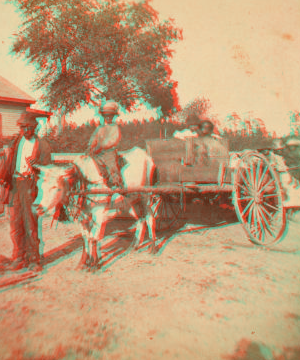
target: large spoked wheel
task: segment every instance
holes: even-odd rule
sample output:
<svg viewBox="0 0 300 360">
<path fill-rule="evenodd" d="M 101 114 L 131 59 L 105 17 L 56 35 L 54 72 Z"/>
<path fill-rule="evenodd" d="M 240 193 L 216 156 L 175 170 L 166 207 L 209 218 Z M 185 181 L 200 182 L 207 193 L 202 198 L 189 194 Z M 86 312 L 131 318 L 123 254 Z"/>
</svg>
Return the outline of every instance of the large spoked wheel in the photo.
<svg viewBox="0 0 300 360">
<path fill-rule="evenodd" d="M 258 245 L 267 246 L 279 242 L 284 232 L 286 223 L 285 210 L 283 206 L 283 194 L 278 175 L 263 155 L 255 152 L 252 152 L 242 157 L 236 170 L 234 176 L 234 181 L 233 200 L 237 215 L 252 242 Z"/>
<path fill-rule="evenodd" d="M 175 224 L 179 216 L 182 211 L 180 196 L 172 195 L 166 195 L 153 195 L 151 198 L 151 208 L 155 218 L 156 222 L 156 231 L 158 232 L 167 230 Z"/>
</svg>

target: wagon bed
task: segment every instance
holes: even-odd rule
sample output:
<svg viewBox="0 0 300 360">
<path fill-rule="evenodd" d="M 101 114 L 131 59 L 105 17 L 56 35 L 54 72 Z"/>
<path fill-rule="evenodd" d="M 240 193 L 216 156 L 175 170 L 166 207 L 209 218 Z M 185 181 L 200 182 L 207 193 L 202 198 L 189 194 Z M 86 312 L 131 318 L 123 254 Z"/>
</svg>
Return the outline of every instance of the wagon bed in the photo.
<svg viewBox="0 0 300 360">
<path fill-rule="evenodd" d="M 196 197 L 202 197 L 209 193 L 218 194 L 226 192 L 231 194 L 236 213 L 251 241 L 257 245 L 269 246 L 282 240 L 286 224 L 283 189 L 278 174 L 263 154 L 258 151 L 246 151 L 237 155 L 238 159 L 238 165 L 233 167 L 230 161 L 228 141 L 224 140 L 219 140 L 210 137 L 206 138 L 188 138 L 184 141 L 176 139 L 165 140 L 152 140 L 147 142 L 147 151 L 152 157 L 157 168 L 157 187 L 167 183 L 170 187 L 175 183 L 179 183 L 184 193 Z M 169 195 L 164 197 L 164 202 L 176 203 L 176 198 Z"/>
</svg>

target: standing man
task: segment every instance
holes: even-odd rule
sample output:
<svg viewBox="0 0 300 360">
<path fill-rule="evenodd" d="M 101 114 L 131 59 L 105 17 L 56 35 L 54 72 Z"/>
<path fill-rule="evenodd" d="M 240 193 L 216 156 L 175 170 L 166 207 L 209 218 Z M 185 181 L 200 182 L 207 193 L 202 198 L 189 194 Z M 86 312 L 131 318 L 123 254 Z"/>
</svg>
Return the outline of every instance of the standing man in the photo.
<svg viewBox="0 0 300 360">
<path fill-rule="evenodd" d="M 35 164 L 48 165 L 51 160 L 51 154 L 50 147 L 46 140 L 38 138 L 35 134 L 35 130 L 37 125 L 36 116 L 27 112 L 19 119 L 18 124 L 20 131 L 19 135 L 14 139 L 10 145 L 4 173 L 1 177 L 8 188 L 10 193 L 9 199 L 10 227 L 10 235 L 14 245 L 13 254 L 13 260 L 9 269 L 12 270 L 17 270 L 29 267 L 30 270 L 37 271 L 41 270 L 39 247 L 40 241 L 38 234 L 38 220 L 37 215 L 32 212 L 32 205 L 36 196 L 36 173 Z"/>
</svg>

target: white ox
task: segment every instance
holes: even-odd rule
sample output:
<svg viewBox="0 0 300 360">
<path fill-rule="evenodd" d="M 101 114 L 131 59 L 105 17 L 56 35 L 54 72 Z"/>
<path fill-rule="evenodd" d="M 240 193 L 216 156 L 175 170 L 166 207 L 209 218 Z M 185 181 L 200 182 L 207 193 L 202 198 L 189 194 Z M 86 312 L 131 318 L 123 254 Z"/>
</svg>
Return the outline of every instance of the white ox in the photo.
<svg viewBox="0 0 300 360">
<path fill-rule="evenodd" d="M 100 194 L 86 196 L 84 201 L 79 209 L 80 213 L 78 220 L 84 241 L 84 246 L 79 268 L 85 268 L 90 267 L 97 268 L 99 265 L 99 257 L 97 253 L 97 242 L 103 239 L 106 223 L 110 220 L 117 216 L 124 207 L 137 221 L 136 225 L 135 240 L 131 247 L 137 248 L 144 233 L 147 226 L 152 243 L 150 250 L 155 252 L 155 220 L 149 202 L 149 197 L 145 195 L 121 197 L 117 194 L 112 195 Z M 86 190 L 98 189 L 99 190 L 108 189 L 103 178 L 99 173 L 93 159 L 88 156 L 81 156 L 74 164 L 63 166 L 53 164 L 46 166 L 38 166 L 39 172 L 39 177 L 37 182 L 38 194 L 33 206 L 34 210 L 41 216 L 46 214 L 53 215 L 63 205 L 67 205 L 70 200 L 70 192 L 76 183 L 86 184 Z M 127 164 L 121 169 L 125 189 L 131 189 L 147 185 L 151 185 L 154 169 L 155 167 L 153 161 L 144 150 L 136 147 L 120 154 Z M 142 217 L 138 217 L 133 206 L 133 202 L 137 202 L 142 210 Z M 119 207 L 120 201 L 123 205 Z"/>
</svg>

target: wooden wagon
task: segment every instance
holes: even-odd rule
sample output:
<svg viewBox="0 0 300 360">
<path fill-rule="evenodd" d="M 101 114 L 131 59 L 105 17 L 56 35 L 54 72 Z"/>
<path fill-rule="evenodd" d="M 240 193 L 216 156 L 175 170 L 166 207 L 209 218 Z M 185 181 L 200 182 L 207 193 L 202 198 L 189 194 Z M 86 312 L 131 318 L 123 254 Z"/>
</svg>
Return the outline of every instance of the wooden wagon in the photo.
<svg viewBox="0 0 300 360">
<path fill-rule="evenodd" d="M 231 164 L 228 144 L 227 140 L 217 140 L 213 138 L 190 138 L 183 140 L 173 138 L 165 140 L 160 139 L 146 141 L 146 147 L 147 151 L 154 161 L 156 168 L 152 185 L 129 190 L 125 189 L 106 190 L 100 193 L 115 193 L 126 194 L 130 192 L 143 193 L 148 193 L 151 200 L 151 206 L 156 218 L 156 231 L 167 229 L 173 225 L 185 207 L 185 203 L 188 198 L 202 198 L 211 199 L 222 194 L 231 196 L 237 216 L 252 243 L 263 246 L 269 246 L 282 240 L 286 226 L 286 210 L 283 190 L 279 175 L 262 151 L 256 150 L 247 150 L 235 155 L 235 167 Z"/>
<path fill-rule="evenodd" d="M 189 138 L 185 141 L 173 138 L 168 140 L 152 140 L 147 142 L 147 150 L 154 160 L 157 170 L 157 176 L 156 183 L 157 193 L 153 196 L 155 212 L 157 219 L 158 230 L 172 225 L 176 220 L 184 206 L 185 200 L 189 197 L 212 199 L 221 194 L 231 195 L 236 213 L 244 228 L 250 241 L 258 245 L 269 246 L 278 242 L 282 239 L 286 225 L 286 210 L 284 202 L 284 194 L 279 175 L 262 152 L 249 150 L 236 154 L 235 165 L 231 164 L 228 144 L 227 140 L 217 140 L 213 138 Z M 169 188 L 169 192 L 160 192 L 159 190 L 164 187 Z"/>
</svg>

